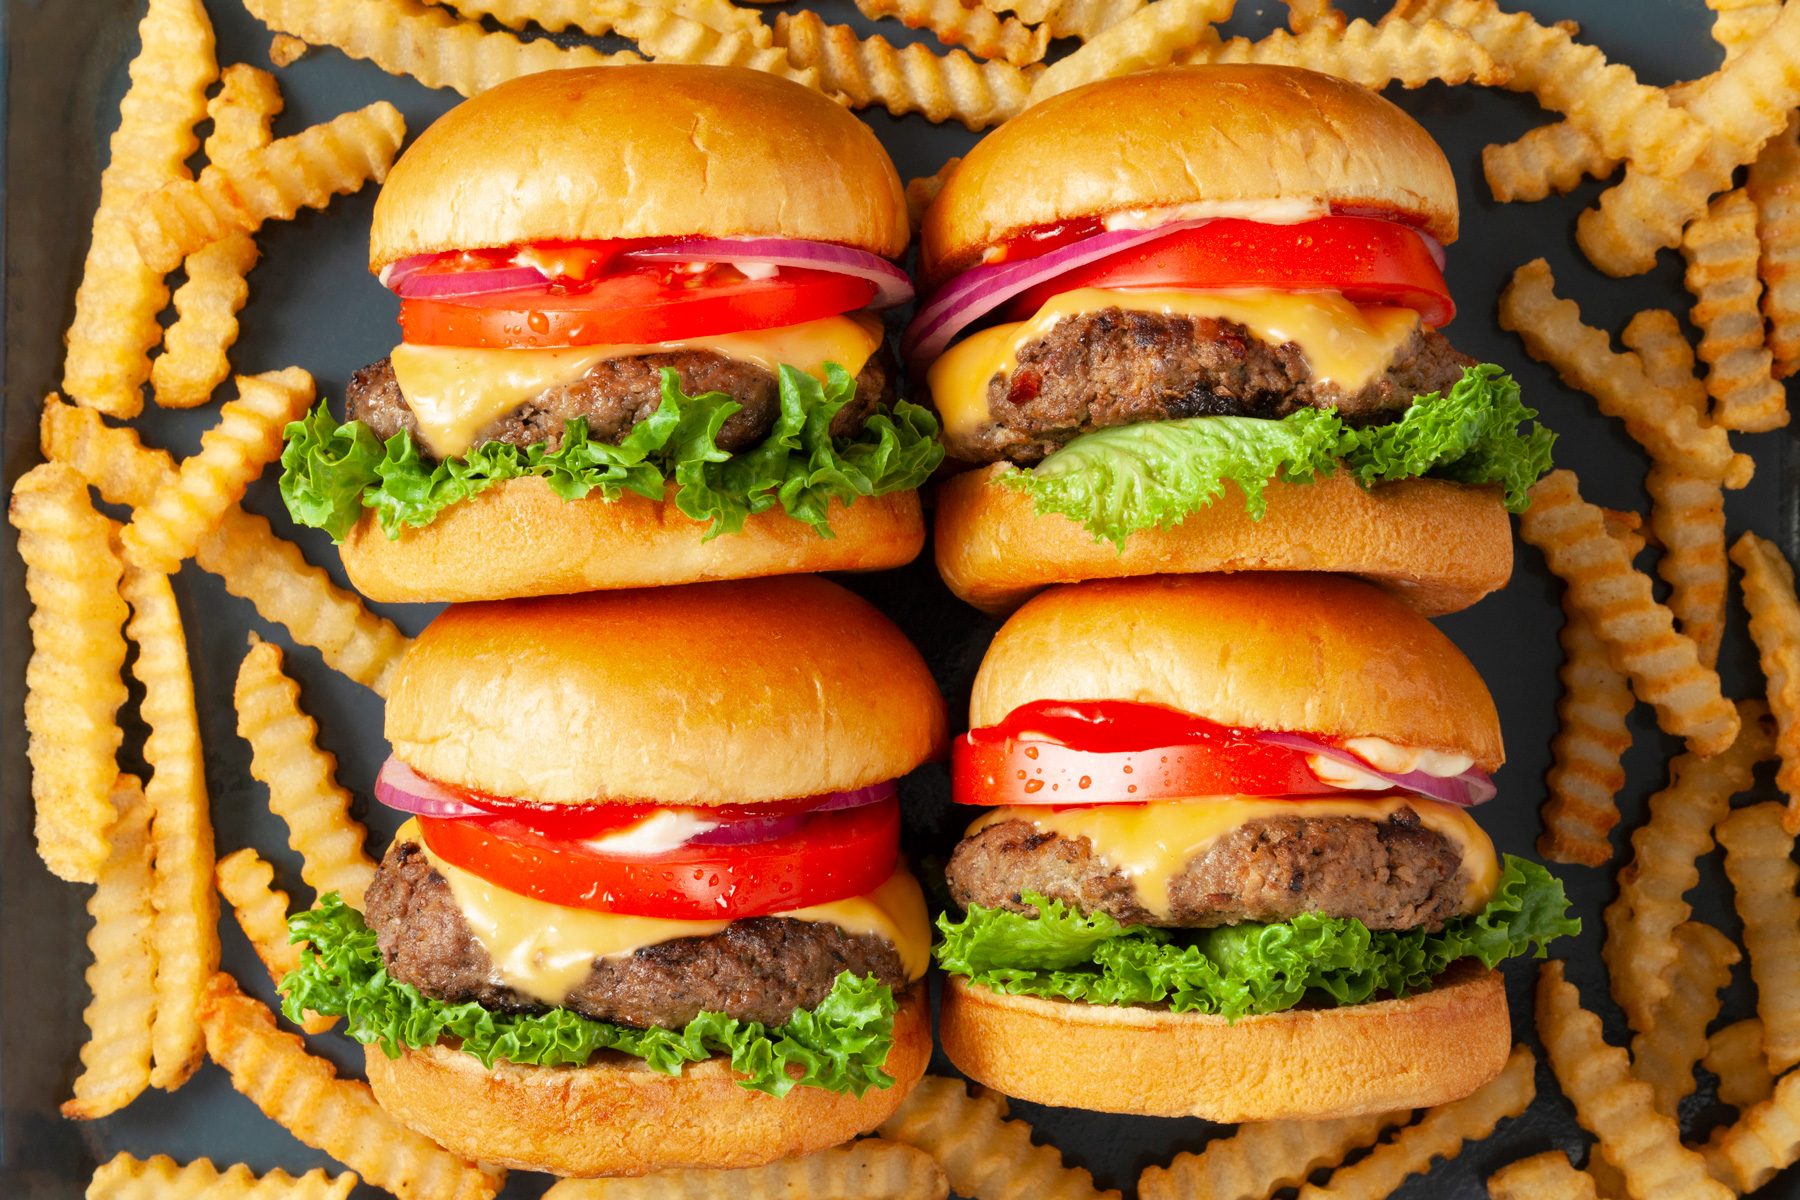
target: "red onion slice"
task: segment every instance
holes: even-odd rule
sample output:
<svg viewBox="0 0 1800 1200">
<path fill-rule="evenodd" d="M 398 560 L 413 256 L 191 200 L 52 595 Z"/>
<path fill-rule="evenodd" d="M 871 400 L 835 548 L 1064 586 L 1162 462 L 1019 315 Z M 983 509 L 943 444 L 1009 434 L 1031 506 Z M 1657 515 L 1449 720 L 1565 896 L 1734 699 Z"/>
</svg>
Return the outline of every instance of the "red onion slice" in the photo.
<svg viewBox="0 0 1800 1200">
<path fill-rule="evenodd" d="M 743 265 L 755 264 L 821 270 L 862 278 L 874 284 L 878 291 L 868 307 L 879 309 L 905 304 L 915 294 L 910 276 L 889 261 L 866 251 L 828 243 L 778 238 L 687 238 L 627 253 L 623 258 L 643 262 L 710 262 Z"/>
<path fill-rule="evenodd" d="M 419 775 L 397 758 L 390 757 L 383 765 L 378 774 L 374 790 L 376 798 L 382 804 L 407 814 L 438 818 L 457 818 L 493 815 L 468 802 L 452 791 Z"/>
<path fill-rule="evenodd" d="M 522 266 L 478 270 L 434 273 L 414 271 L 398 277 L 390 286 L 402 299 L 454 299 L 547 285 L 547 278 L 535 268 Z"/>
<path fill-rule="evenodd" d="M 794 813 L 767 817 L 736 820 L 723 823 L 712 829 L 689 838 L 683 845 L 711 846 L 720 845 L 744 845 L 772 840 L 794 831 L 804 824 L 810 813 Z"/>
<path fill-rule="evenodd" d="M 1397 789 L 1460 807 L 1472 807 L 1492 799 L 1498 792 L 1490 774 L 1475 767 L 1456 776 L 1442 777 L 1419 771 L 1400 773 L 1382 771 L 1349 751 L 1301 734 L 1274 732 L 1263 732 L 1256 735 L 1265 743 L 1318 755 L 1340 762 L 1387 781 Z"/>
</svg>

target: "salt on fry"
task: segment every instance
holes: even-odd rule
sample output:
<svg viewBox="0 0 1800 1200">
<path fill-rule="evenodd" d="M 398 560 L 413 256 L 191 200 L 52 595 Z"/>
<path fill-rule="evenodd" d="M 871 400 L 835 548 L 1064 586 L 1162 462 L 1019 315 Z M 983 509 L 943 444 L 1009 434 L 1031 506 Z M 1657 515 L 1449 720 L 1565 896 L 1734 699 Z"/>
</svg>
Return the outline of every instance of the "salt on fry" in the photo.
<svg viewBox="0 0 1800 1200">
<path fill-rule="evenodd" d="M 107 1116 L 132 1102 L 150 1083 L 156 963 L 153 924 L 149 807 L 137 778 L 120 774 L 108 805 L 119 813 L 111 832 L 111 848 L 86 909 L 93 921 L 87 940 L 92 960 L 85 977 L 93 997 L 83 1014 L 90 1035 L 79 1053 L 84 1070 L 73 1084 L 73 1098 L 62 1105 L 62 1115 L 76 1120 Z"/>
<path fill-rule="evenodd" d="M 1137 1191 L 1138 1200 L 1263 1200 L 1282 1189 L 1300 1186 L 1316 1169 L 1334 1167 L 1352 1152 L 1374 1143 L 1385 1129 L 1410 1121 L 1412 1110 L 1321 1121 L 1271 1121 L 1242 1124 L 1230 1135 L 1209 1140 L 1199 1153 L 1179 1153 L 1169 1164 L 1148 1166 L 1140 1175 Z"/>
<path fill-rule="evenodd" d="M 948 159 L 934 174 L 908 180 L 905 186 L 905 195 L 910 224 L 916 229 L 920 226 L 924 213 L 935 200 L 960 162 L 960 155 Z"/>
<path fill-rule="evenodd" d="M 1709 1038 L 1701 1064 L 1718 1078 L 1717 1094 L 1720 1101 L 1743 1112 L 1769 1098 L 1774 1088 L 1774 1076 L 1769 1067 L 1763 1048 L 1764 1035 L 1761 1020 L 1747 1017 L 1715 1031 Z"/>
<path fill-rule="evenodd" d="M 1315 28 L 1323 28 L 1340 32 L 1345 28 L 1346 19 L 1343 13 L 1335 8 L 1331 0 L 1284 0 L 1288 12 L 1287 25 L 1293 33 L 1304 34 Z"/>
<path fill-rule="evenodd" d="M 109 795 L 117 775 L 116 756 L 123 739 L 116 712 L 127 696 L 120 674 L 127 653 L 122 630 L 127 609 L 117 590 L 123 568 L 113 546 L 113 523 L 92 508 L 83 478 L 66 465 L 52 462 L 35 467 L 16 482 L 8 511 L 25 567 L 26 590 L 32 603 L 32 653 L 26 669 L 24 711 L 39 855 L 53 873 L 70 882 L 96 882 L 109 853 L 107 831 L 115 816 Z"/>
<path fill-rule="evenodd" d="M 127 216 L 135 202 L 169 182 L 188 179 L 187 161 L 199 144 L 194 128 L 206 112 L 206 90 L 217 74 L 213 31 L 201 0 L 152 0 L 138 29 L 142 48 L 129 67 L 130 84 L 120 106 L 120 117 L 100 183 L 100 199 L 68 333 L 62 387 L 76 401 L 114 416 L 131 418 L 142 410 L 141 386 L 151 373 L 149 352 L 163 336 L 159 316 L 169 297 L 162 271 L 145 264 L 136 249 Z"/>
<path fill-rule="evenodd" d="M 939 1163 L 954 1194 L 986 1200 L 1118 1200 L 1119 1191 L 1098 1192 L 1088 1170 L 1064 1166 L 1060 1153 L 1053 1146 L 1032 1144 L 1030 1127 L 1022 1121 L 1007 1119 L 1007 1102 L 996 1093 L 981 1088 L 972 1096 L 961 1079 L 927 1075 L 878 1131 L 881 1137 L 923 1150 Z"/>
<path fill-rule="evenodd" d="M 285 33 L 276 33 L 271 40 L 268 53 L 272 65 L 278 68 L 284 68 L 303 58 L 310 51 L 310 46 L 303 40 Z"/>
<path fill-rule="evenodd" d="M 1708 1167 L 1719 1181 L 1742 1195 L 1753 1193 L 1780 1172 L 1800 1159 L 1800 1073 L 1790 1073 L 1775 1084 L 1769 1098 L 1745 1111 L 1737 1122 L 1719 1132 L 1704 1151 Z"/>
<path fill-rule="evenodd" d="M 668 1170 L 634 1178 L 564 1179 L 544 1193 L 544 1200 L 775 1200 L 786 1197 L 854 1197 L 858 1200 L 943 1200 L 949 1191 L 943 1172 L 928 1153 L 880 1138 L 867 1138 L 844 1145 L 751 1168 Z"/>
<path fill-rule="evenodd" d="M 1743 938 L 1758 996 L 1758 1015 L 1764 1031 L 1764 1054 L 1769 1067 L 1778 1075 L 1800 1062 L 1800 893 L 1800 867 L 1793 862 L 1794 835 L 1786 829 L 1783 806 L 1770 802 L 1737 809 L 1718 825 L 1716 838 L 1725 851 L 1725 871 L 1735 891 L 1736 907 L 1744 926 Z"/>
<path fill-rule="evenodd" d="M 1790 835 L 1800 832 L 1800 600 L 1796 599 L 1794 569 L 1772 544 L 1747 531 L 1732 547 L 1731 558 L 1743 572 L 1743 589 L 1752 640 L 1757 647 L 1769 703 L 1777 725 L 1776 751 L 1780 760 L 1776 783 L 1789 800 L 1784 826 Z"/>
<path fill-rule="evenodd" d="M 315 397 L 314 380 L 306 371 L 293 366 L 282 371 L 237 378 L 239 398 L 222 405 L 218 423 L 201 436 L 201 451 L 181 461 L 172 485 L 160 488 L 147 506 L 136 511 L 120 537 L 128 560 L 144 569 L 169 574 L 194 552 L 202 539 L 242 497 L 250 485 L 281 453 L 284 427 L 306 413 Z"/>
<path fill-rule="evenodd" d="M 346 903 L 360 911 L 375 868 L 364 849 L 366 829 L 349 815 L 353 797 L 335 782 L 336 758 L 317 747 L 317 724 L 299 708 L 299 686 L 283 672 L 280 648 L 250 635 L 250 649 L 240 667 L 234 691 L 239 735 L 252 746 L 251 774 L 269 788 L 270 808 L 288 824 L 290 847 L 302 856 L 302 879 L 318 893 L 338 892 Z"/>
<path fill-rule="evenodd" d="M 215 873 L 217 889 L 230 904 L 239 925 L 276 985 L 301 965 L 302 945 L 290 941 L 288 923 L 290 899 L 286 892 L 273 886 L 274 868 L 248 846 L 218 860 Z M 337 1019 L 310 1012 L 301 1026 L 306 1032 L 315 1034 L 331 1028 Z"/>
<path fill-rule="evenodd" d="M 1499 202 L 1538 201 L 1553 193 L 1568 192 L 1588 177 L 1605 178 L 1618 166 L 1618 160 L 1606 154 L 1597 141 L 1566 119 L 1536 127 L 1512 142 L 1488 144 L 1482 151 L 1483 173 L 1494 199 Z"/>
<path fill-rule="evenodd" d="M 1715 197 L 1704 215 L 1691 222 L 1682 235 L 1682 250 L 1686 263 L 1685 284 L 1695 299 L 1689 316 L 1702 333 L 1698 354 L 1708 365 L 1705 388 L 1715 401 L 1714 422 L 1727 429 L 1763 432 L 1788 424 L 1785 390 L 1774 376 L 1773 356 L 1765 344 L 1761 285 L 1758 272 L 1757 208 L 1743 188 Z"/>
<path fill-rule="evenodd" d="M 1053 38 L 1073 37 L 1086 42 L 1144 8 L 1148 0 L 979 0 L 981 6 L 995 12 L 1012 12 L 1027 25 L 1042 25 Z"/>
<path fill-rule="evenodd" d="M 961 0 L 856 0 L 857 10 L 870 19 L 897 18 L 909 29 L 928 28 L 938 40 L 948 46 L 959 47 L 978 57 L 996 59 L 1022 67 L 1042 60 L 1048 43 L 1049 30 L 1042 26 L 1034 28 L 1015 18 L 1002 18 L 985 8 L 965 6 Z"/>
<path fill-rule="evenodd" d="M 1549 1151 L 1508 1164 L 1487 1178 L 1487 1189 L 1490 1200 L 1598 1200 L 1594 1177 L 1573 1167 L 1563 1151 Z"/>
<path fill-rule="evenodd" d="M 1035 105 L 1050 97 L 1091 82 L 1166 65 L 1212 30 L 1212 24 L 1229 18 L 1236 0 L 1159 0 L 1093 38 L 1073 53 L 1048 67 L 1032 86 L 1027 103 Z"/>
<path fill-rule="evenodd" d="M 1767 144 L 1749 168 L 1747 190 L 1755 205 L 1763 313 L 1768 323 L 1767 345 L 1773 356 L 1775 375 L 1785 379 L 1800 366 L 1800 119 L 1791 119 L 1785 129 Z"/>
<path fill-rule="evenodd" d="M 182 1166 L 163 1154 L 142 1161 L 123 1151 L 97 1169 L 85 1194 L 85 1200 L 348 1200 L 359 1181 L 354 1173 L 345 1172 L 331 1177 L 318 1167 L 297 1178 L 278 1168 L 258 1177 L 242 1162 L 220 1170 L 204 1157 Z"/>
<path fill-rule="evenodd" d="M 1680 1101 L 1697 1087 L 1693 1069 L 1707 1050 L 1706 1029 L 1719 1013 L 1723 989 L 1730 983 L 1732 966 L 1742 958 L 1735 943 L 1710 925 L 1689 920 L 1676 928 L 1673 937 L 1677 953 L 1669 975 L 1670 992 L 1655 1009 L 1652 1028 L 1634 1037 L 1631 1054 L 1633 1075 L 1652 1087 L 1654 1108 L 1665 1116 L 1676 1117 Z"/>
<path fill-rule="evenodd" d="M 1181 64 L 1254 64 L 1293 66 L 1322 71 L 1379 91 L 1395 82 L 1412 89 L 1431 82 L 1496 84 L 1505 80 L 1506 72 L 1480 44 L 1459 29 L 1437 20 L 1386 22 L 1375 26 L 1359 18 L 1340 30 L 1318 25 L 1298 34 L 1277 30 L 1259 40 L 1237 37 L 1222 42 L 1211 28 L 1202 30 L 1198 42 L 1176 54 L 1174 61 Z"/>
<path fill-rule="evenodd" d="M 1587 616 L 1564 599 L 1565 620 L 1560 636 L 1565 661 L 1558 672 L 1563 691 L 1557 703 L 1558 730 L 1551 744 L 1553 763 L 1546 777 L 1547 796 L 1542 809 L 1544 831 L 1536 843 L 1539 854 L 1548 860 L 1596 867 L 1605 865 L 1613 857 L 1609 833 L 1621 818 L 1616 797 L 1626 781 L 1622 758 L 1632 743 L 1626 719 L 1634 705 L 1627 678 L 1612 663 L 1609 652 Z"/>
<path fill-rule="evenodd" d="M 392 1192 L 403 1200 L 493 1200 L 504 1180 L 504 1172 L 485 1170 L 458 1158 L 395 1120 L 376 1103 L 366 1083 L 338 1077 L 330 1062 L 307 1053 L 300 1038 L 277 1028 L 273 1014 L 260 1002 L 243 994 L 227 973 L 213 976 L 201 1013 L 210 1058 L 229 1073 L 233 1086 L 301 1141 L 322 1150 L 359 1173 L 365 1182 Z"/>
</svg>

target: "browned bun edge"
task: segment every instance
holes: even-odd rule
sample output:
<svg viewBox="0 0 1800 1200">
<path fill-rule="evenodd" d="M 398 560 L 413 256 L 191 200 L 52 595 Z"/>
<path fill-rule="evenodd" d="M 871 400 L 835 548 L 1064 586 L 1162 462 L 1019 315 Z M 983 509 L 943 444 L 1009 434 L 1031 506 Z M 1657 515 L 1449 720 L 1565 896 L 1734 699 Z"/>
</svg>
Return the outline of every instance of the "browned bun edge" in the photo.
<svg viewBox="0 0 1800 1200">
<path fill-rule="evenodd" d="M 706 524 L 687 517 L 667 498 L 659 503 L 628 491 L 610 502 L 597 495 L 565 502 L 540 478 L 510 479 L 445 509 L 428 526 L 405 529 L 399 539 L 391 541 L 367 512 L 339 548 L 349 580 L 368 598 L 382 602 L 466 602 L 790 574 L 889 569 L 912 561 L 924 545 L 924 525 L 916 492 L 899 492 L 830 506 L 831 539 L 776 509 L 749 516 L 742 531 L 705 540 Z"/>
<path fill-rule="evenodd" d="M 938 1036 L 951 1061 L 967 1076 L 1012 1097 L 1036 1103 L 1128 1114 L 1198 1117 L 1217 1122 L 1337 1118 L 1436 1105 L 1464 1097 L 1497 1076 L 1510 1054 L 1511 1030 L 1502 977 L 1472 961 L 1454 965 L 1430 990 L 1405 999 L 1244 1017 L 1233 1023 L 1217 1016 L 1004 995 L 952 975 L 945 983 Z"/>
<path fill-rule="evenodd" d="M 364 1048 L 368 1080 L 379 1103 L 398 1120 L 465 1158 L 515 1169 L 541 1171 L 567 1177 L 646 1174 L 667 1169 L 748 1167 L 833 1146 L 872 1130 L 894 1112 L 923 1074 L 933 1046 L 925 988 L 916 985 L 902 1000 L 894 1021 L 894 1042 L 884 1066 L 895 1085 L 856 1096 L 800 1086 L 783 1098 L 741 1088 L 727 1061 L 716 1057 L 667 1076 L 632 1058 L 609 1054 L 584 1067 L 522 1066 L 502 1061 L 491 1071 L 470 1055 L 439 1045 L 388 1058 L 378 1047 Z"/>
</svg>

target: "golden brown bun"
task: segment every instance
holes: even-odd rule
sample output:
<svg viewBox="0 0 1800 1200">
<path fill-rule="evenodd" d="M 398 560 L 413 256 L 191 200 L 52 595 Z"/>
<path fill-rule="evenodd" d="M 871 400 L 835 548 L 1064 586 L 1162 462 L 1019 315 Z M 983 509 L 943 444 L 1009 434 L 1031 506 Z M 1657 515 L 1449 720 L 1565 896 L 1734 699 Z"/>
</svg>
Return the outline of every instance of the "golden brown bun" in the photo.
<svg viewBox="0 0 1800 1200">
<path fill-rule="evenodd" d="M 946 981 L 939 1021 L 939 1040 L 952 1062 L 970 1078 L 1023 1101 L 1101 1111 L 1162 1116 L 1194 1116 L 1217 1122 L 1336 1118 L 1435 1105 L 1466 1096 L 1499 1074 L 1509 1055 L 1511 1031 L 1502 977 L 1472 962 L 1451 968 L 1432 989 L 1404 1000 L 1244 1017 L 1232 1023 L 1218 1016 L 1003 995 L 955 976 Z"/>
<path fill-rule="evenodd" d="M 1505 761 L 1500 726 L 1491 695 L 1473 665 L 1442 632 L 1391 595 L 1360 581 L 1330 574 L 1249 574 L 1161 576 L 1070 585 L 1044 592 L 1020 609 L 995 636 L 976 676 L 968 712 L 971 727 L 994 726 L 1020 705 L 1037 700 L 1124 700 L 1169 706 L 1228 725 L 1344 737 L 1373 736 L 1408 746 L 1470 755 L 1489 771 Z"/>
<path fill-rule="evenodd" d="M 975 264 L 982 252 L 1032 227 L 1120 211 L 1194 203 L 1318 199 L 1334 208 L 1390 216 L 1418 224 L 1447 244 L 1457 235 L 1458 208 L 1454 179 L 1442 151 L 1424 129 L 1397 107 L 1366 88 L 1321 73 L 1280 66 L 1225 65 L 1169 68 L 1103 80 L 1055 95 L 1002 125 L 966 155 L 922 220 L 921 265 L 927 287 Z"/>
<path fill-rule="evenodd" d="M 859 788 L 899 777 L 939 751 L 945 738 L 944 702 L 923 660 L 900 630 L 861 598 L 815 575 L 451 606 L 415 639 L 394 674 L 386 707 L 386 734 L 396 757 L 427 777 L 489 794 L 547 803 L 648 800 L 675 805 L 752 803 Z"/>
<path fill-rule="evenodd" d="M 962 599 L 990 612 L 1005 612 L 1048 585 L 1164 573 L 1312 570 L 1353 574 L 1381 585 L 1429 617 L 1460 610 L 1505 585 L 1510 575 L 1513 550 L 1511 524 L 1497 489 L 1429 479 L 1404 480 L 1365 490 L 1344 474 L 1305 484 L 1269 483 L 1266 488 L 1267 511 L 1259 521 L 1247 513 L 1235 489 L 1171 529 L 1146 529 L 1130 536 L 1122 552 L 1060 514 L 1039 515 L 1027 494 L 986 483 L 1006 468 L 995 466 L 955 476 L 938 489 L 934 536 L 936 563 L 949 588 Z"/>
<path fill-rule="evenodd" d="M 511 80 L 462 103 L 431 125 L 394 165 L 374 207 L 370 249 L 371 270 L 410 255 L 547 240 L 703 236 L 768 236 L 840 243 L 892 258 L 903 252 L 910 236 L 902 188 L 893 164 L 873 133 L 846 109 L 808 88 L 770 74 L 732 67 L 645 64 L 548 72 Z"/>
<path fill-rule="evenodd" d="M 568 1177 L 644 1174 L 667 1169 L 748 1167 L 833 1146 L 870 1131 L 891 1115 L 923 1074 L 932 1046 L 927 1002 L 922 985 L 903 1000 L 894 1022 L 894 1044 L 884 1065 L 895 1085 L 867 1091 L 861 1098 L 802 1086 L 779 1098 L 739 1087 L 727 1061 L 716 1058 L 689 1066 L 673 1077 L 653 1070 L 639 1060 L 613 1054 L 585 1067 L 523 1066 L 502 1062 L 490 1071 L 471 1055 L 439 1046 L 409 1051 L 392 1061 L 377 1047 L 364 1050 L 368 1079 L 379 1103 L 399 1120 L 464 1157 L 514 1169 L 542 1171 Z"/>
<path fill-rule="evenodd" d="M 433 522 L 391 541 L 367 512 L 339 548 L 347 575 L 361 593 L 380 602 L 465 602 L 802 573 L 889 569 L 912 561 L 924 544 L 924 526 L 917 493 L 905 492 L 860 499 L 847 507 L 834 502 L 828 512 L 834 538 L 821 538 L 810 526 L 774 509 L 750 516 L 741 532 L 704 540 L 706 524 L 687 517 L 668 499 L 658 503 L 628 491 L 612 502 L 597 495 L 565 502 L 538 478 L 507 480 L 472 498 L 448 506 Z"/>
</svg>

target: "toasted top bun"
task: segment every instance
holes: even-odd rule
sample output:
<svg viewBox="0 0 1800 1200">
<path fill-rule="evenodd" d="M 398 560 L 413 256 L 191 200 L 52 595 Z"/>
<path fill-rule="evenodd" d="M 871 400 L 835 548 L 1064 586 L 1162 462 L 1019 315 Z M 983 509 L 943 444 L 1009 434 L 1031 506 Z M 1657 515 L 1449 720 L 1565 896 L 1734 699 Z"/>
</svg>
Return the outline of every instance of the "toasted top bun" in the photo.
<svg viewBox="0 0 1800 1200">
<path fill-rule="evenodd" d="M 372 271 L 410 255 L 557 239 L 764 236 L 845 244 L 891 258 L 903 252 L 910 236 L 901 181 L 874 133 L 847 110 L 811 89 L 763 72 L 731 67 L 648 64 L 544 72 L 503 83 L 460 104 L 429 127 L 394 165 L 376 202 L 369 245 Z"/>
<path fill-rule="evenodd" d="M 538 802 L 649 801 L 687 805 L 754 803 L 859 788 L 899 777 L 938 751 L 944 742 L 945 705 L 922 659 L 903 634 L 873 607 L 836 584 L 809 575 L 473 604 L 448 608 L 417 638 L 394 673 L 386 710 L 386 732 L 396 757 L 428 778 L 491 794 Z"/>
<path fill-rule="evenodd" d="M 1318 200 L 1335 210 L 1387 216 L 1419 225 L 1445 244 L 1457 236 L 1458 208 L 1454 179 L 1442 150 L 1424 129 L 1397 107 L 1360 85 L 1308 70 L 1279 66 L 1221 65 L 1168 68 L 1099 81 L 1055 95 L 1003 124 L 964 157 L 922 220 L 921 265 L 928 287 L 975 264 L 986 249 L 1037 226 L 1119 212 L 1191 204 Z"/>
<path fill-rule="evenodd" d="M 999 724 L 1014 708 L 1035 700 L 1120 700 L 1164 705 L 1229 725 L 1343 737 L 1374 736 L 1407 746 L 1469 755 L 1489 771 L 1505 760 L 1498 717 L 1489 691 L 1469 660 L 1427 620 L 1394 596 L 1368 583 L 1331 574 L 1246 574 L 1157 576 L 1091 582 L 1046 590 L 1023 606 L 996 635 L 976 676 L 970 706 L 971 727 Z"/>
</svg>

